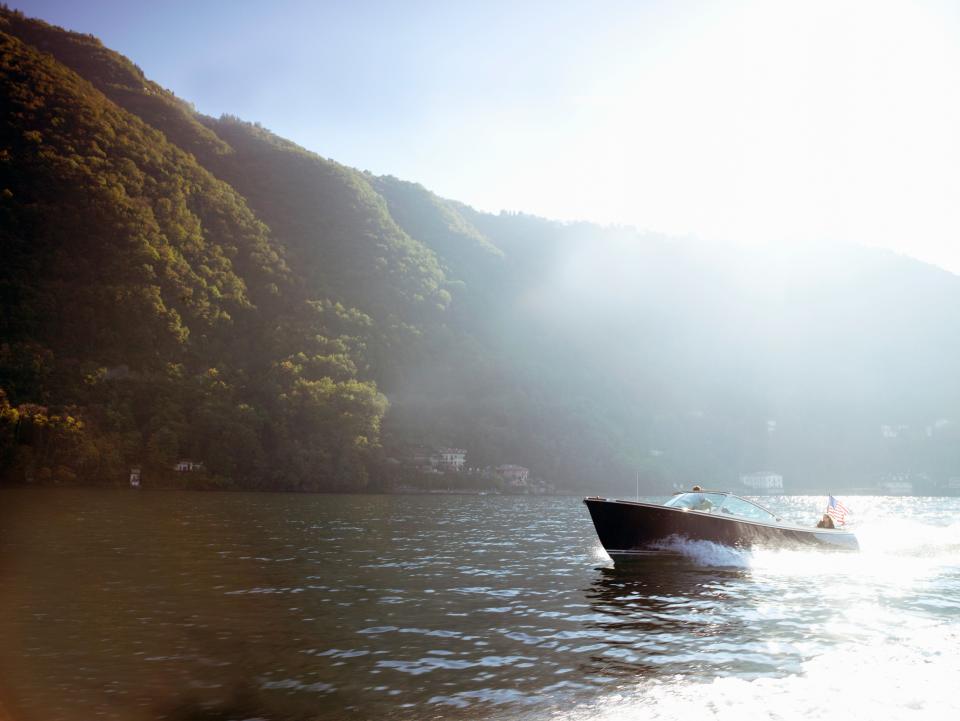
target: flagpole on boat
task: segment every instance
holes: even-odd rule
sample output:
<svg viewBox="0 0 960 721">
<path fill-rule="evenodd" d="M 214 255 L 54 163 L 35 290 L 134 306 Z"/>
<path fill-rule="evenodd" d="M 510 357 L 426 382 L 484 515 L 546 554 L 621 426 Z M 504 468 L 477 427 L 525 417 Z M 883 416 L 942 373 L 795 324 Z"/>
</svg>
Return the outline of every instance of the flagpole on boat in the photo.
<svg viewBox="0 0 960 721">
<path fill-rule="evenodd" d="M 639 485 L 640 473 L 641 472 L 637 471 L 636 495 L 636 500 L 639 501 Z"/>
</svg>

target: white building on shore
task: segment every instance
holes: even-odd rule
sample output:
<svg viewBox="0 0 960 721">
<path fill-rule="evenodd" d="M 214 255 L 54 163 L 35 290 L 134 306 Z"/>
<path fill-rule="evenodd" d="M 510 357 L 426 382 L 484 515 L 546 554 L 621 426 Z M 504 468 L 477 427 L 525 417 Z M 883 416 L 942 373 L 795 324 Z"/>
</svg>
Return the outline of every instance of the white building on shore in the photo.
<svg viewBox="0 0 960 721">
<path fill-rule="evenodd" d="M 782 493 L 783 489 L 783 478 L 781 474 L 769 471 L 759 471 L 741 475 L 740 480 L 741 484 L 747 488 L 761 494 L 771 494 Z"/>
<path fill-rule="evenodd" d="M 882 495 L 903 496 L 908 496 L 913 495 L 914 491 L 913 483 L 907 480 L 887 480 L 880 483 L 878 487 Z"/>
<path fill-rule="evenodd" d="M 434 457 L 435 461 L 435 466 L 442 471 L 446 471 L 461 472 L 465 464 L 466 450 L 453 448 L 445 448 L 438 450 Z"/>
</svg>

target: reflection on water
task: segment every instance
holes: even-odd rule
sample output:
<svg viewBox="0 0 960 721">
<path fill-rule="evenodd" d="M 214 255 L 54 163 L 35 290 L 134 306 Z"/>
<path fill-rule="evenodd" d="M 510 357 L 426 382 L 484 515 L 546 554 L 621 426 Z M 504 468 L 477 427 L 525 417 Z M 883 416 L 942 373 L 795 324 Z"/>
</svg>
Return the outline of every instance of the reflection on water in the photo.
<svg viewBox="0 0 960 721">
<path fill-rule="evenodd" d="M 573 498 L 303 496 L 299 495 L 0 491 L 0 702 L 18 719 L 274 719 L 478 717 L 583 719 L 724 717 L 818 718 L 842 708 L 853 718 L 893 718 L 958 709 L 950 695 L 924 682 L 960 670 L 960 530 L 957 500 L 856 499 L 862 554 L 825 554 L 809 551 L 739 551 L 702 543 L 680 543 L 674 556 L 642 558 L 615 567 L 600 549 L 584 507 Z M 772 502 L 784 516 L 813 522 L 823 499 L 783 498 Z"/>
</svg>

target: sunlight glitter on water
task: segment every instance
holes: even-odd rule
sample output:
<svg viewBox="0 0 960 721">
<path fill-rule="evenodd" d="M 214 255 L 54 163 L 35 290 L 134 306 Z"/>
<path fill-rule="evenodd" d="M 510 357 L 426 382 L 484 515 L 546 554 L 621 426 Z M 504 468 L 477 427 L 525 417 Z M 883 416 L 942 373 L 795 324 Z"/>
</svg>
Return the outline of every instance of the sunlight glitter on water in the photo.
<svg viewBox="0 0 960 721">
<path fill-rule="evenodd" d="M 844 644 L 805 663 L 801 673 L 779 678 L 761 678 L 752 680 L 730 677 L 699 681 L 682 678 L 664 681 L 643 681 L 631 689 L 624 689 L 592 706 L 558 714 L 553 718 L 567 721 L 610 721 L 715 719 L 719 721 L 741 721 L 745 719 L 776 719 L 787 721 L 829 718 L 842 718 L 851 721 L 894 721 L 900 719 L 954 719 L 960 708 L 953 679 L 960 670 L 960 636 L 955 629 L 932 628 L 917 630 L 908 643 Z"/>
</svg>

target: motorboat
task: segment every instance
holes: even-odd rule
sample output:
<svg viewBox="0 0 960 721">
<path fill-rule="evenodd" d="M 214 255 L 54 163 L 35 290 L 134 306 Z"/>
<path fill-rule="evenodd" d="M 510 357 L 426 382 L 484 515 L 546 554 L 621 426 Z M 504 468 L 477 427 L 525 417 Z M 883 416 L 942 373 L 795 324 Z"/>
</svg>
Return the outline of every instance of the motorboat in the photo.
<svg viewBox="0 0 960 721">
<path fill-rule="evenodd" d="M 677 492 L 664 504 L 593 497 L 584 498 L 603 548 L 615 560 L 669 550 L 674 539 L 707 541 L 733 547 L 810 547 L 819 549 L 855 551 L 860 549 L 855 535 L 850 530 L 802 526 L 786 522 L 768 509 L 757 503 L 725 491 L 707 491 L 696 488 L 689 492 Z"/>
</svg>

